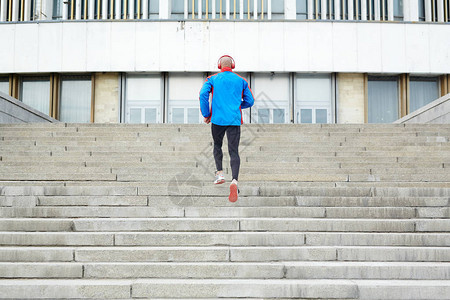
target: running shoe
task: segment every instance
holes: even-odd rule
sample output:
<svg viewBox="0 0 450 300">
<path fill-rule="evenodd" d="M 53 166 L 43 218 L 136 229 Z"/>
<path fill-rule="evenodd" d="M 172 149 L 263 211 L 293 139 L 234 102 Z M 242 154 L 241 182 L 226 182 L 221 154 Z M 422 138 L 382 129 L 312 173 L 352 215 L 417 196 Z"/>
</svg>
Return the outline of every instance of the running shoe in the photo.
<svg viewBox="0 0 450 300">
<path fill-rule="evenodd" d="M 219 173 L 218 175 L 217 173 L 215 179 L 214 184 L 222 184 L 226 181 L 225 180 L 223 173 Z"/>
<path fill-rule="evenodd" d="M 239 192 L 238 187 L 237 180 L 233 179 L 230 185 L 230 189 L 229 200 L 231 202 L 236 202 L 238 199 L 238 194 Z"/>
</svg>

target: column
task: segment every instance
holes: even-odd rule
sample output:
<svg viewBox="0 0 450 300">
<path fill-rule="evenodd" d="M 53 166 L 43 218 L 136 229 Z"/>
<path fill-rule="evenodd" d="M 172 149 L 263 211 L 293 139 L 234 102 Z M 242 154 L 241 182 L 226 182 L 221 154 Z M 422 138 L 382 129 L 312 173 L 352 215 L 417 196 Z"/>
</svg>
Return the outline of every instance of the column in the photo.
<svg viewBox="0 0 450 300">
<path fill-rule="evenodd" d="M 6 22 L 7 12 L 7 1 L 5 0 L 1 0 L 0 5 L 0 21 L 2 22 Z"/>
<path fill-rule="evenodd" d="M 390 21 L 394 21 L 394 0 L 388 0 L 388 20 Z"/>
<path fill-rule="evenodd" d="M 308 0 L 307 4 L 308 14 L 308 18 L 309 20 L 313 20 L 314 19 L 313 12 L 313 4 L 314 6 L 313 0 Z"/>
<path fill-rule="evenodd" d="M 62 4 L 62 18 L 63 20 L 67 20 L 68 18 L 68 12 L 69 2 L 65 0 L 64 0 Z"/>
<path fill-rule="evenodd" d="M 373 7 L 374 13 L 374 18 L 376 21 L 380 21 L 380 0 L 375 0 L 374 3 L 374 9 Z"/>
<path fill-rule="evenodd" d="M 18 21 L 19 11 L 19 0 L 13 0 L 12 13 L 12 20 L 13 22 L 17 22 Z"/>
<path fill-rule="evenodd" d="M 404 21 L 417 22 L 418 22 L 419 18 L 419 0 L 414 0 L 410 1 L 404 1 L 403 4 Z"/>
<path fill-rule="evenodd" d="M 30 21 L 31 11 L 31 0 L 25 0 L 24 11 L 24 21 Z M 49 19 L 52 19 L 53 14 L 52 13 L 49 17 Z M 5 2 L 6 4 L 6 1 L 2 1 Z"/>
<path fill-rule="evenodd" d="M 425 21 L 427 22 L 431 22 L 432 20 L 432 15 L 431 0 L 425 0 Z"/>
<path fill-rule="evenodd" d="M 437 0 L 437 18 L 438 22 L 444 22 L 444 0 Z"/>
<path fill-rule="evenodd" d="M 321 19 L 323 20 L 327 19 L 327 0 L 321 0 Z"/>
<path fill-rule="evenodd" d="M 296 1 L 294 0 L 285 0 L 284 3 L 285 7 L 284 8 L 285 19 L 291 20 L 295 20 L 296 18 L 297 11 L 296 8 Z"/>
<path fill-rule="evenodd" d="M 241 0 L 239 3 L 240 3 L 240 8 L 239 6 L 240 12 L 240 18 L 241 20 L 244 19 L 244 1 Z M 213 0 L 213 4 L 214 6 L 214 2 L 216 1 Z"/>
<path fill-rule="evenodd" d="M 198 2 L 198 19 L 202 19 L 202 1 L 200 0 Z"/>
<path fill-rule="evenodd" d="M 258 16 L 258 8 L 257 10 L 258 4 L 258 0 L 254 0 L 254 19 L 256 20 Z M 247 0 L 249 1 L 251 0 Z"/>
<path fill-rule="evenodd" d="M 349 0 L 347 1 L 348 9 L 348 20 L 353 20 L 354 18 L 354 11 L 353 0 Z"/>
<path fill-rule="evenodd" d="M 147 19 L 149 18 L 149 14 L 148 13 L 149 9 L 148 4 L 149 6 L 149 0 L 143 0 L 142 3 L 142 17 L 143 19 Z"/>
<path fill-rule="evenodd" d="M 211 9 L 212 13 L 211 18 L 214 19 L 216 18 L 216 4 L 215 0 L 212 0 L 212 5 Z"/>
<path fill-rule="evenodd" d="M 81 9 L 82 1 L 80 0 L 76 0 L 75 6 L 76 4 L 75 10 L 76 8 L 75 13 L 75 18 L 76 20 L 80 20 L 81 18 Z"/>
<path fill-rule="evenodd" d="M 134 0 L 129 0 L 128 2 L 129 6 L 129 10 L 128 19 L 134 19 L 135 9 Z M 108 0 L 104 0 L 102 1 L 106 1 Z"/>
<path fill-rule="evenodd" d="M 268 0 L 267 13 L 268 19 L 271 20 L 272 18 L 272 11 L 271 13 L 272 5 L 272 0 Z"/>
<path fill-rule="evenodd" d="M 366 21 L 367 19 L 367 2 L 365 1 L 361 1 L 361 20 Z"/>
<path fill-rule="evenodd" d="M 225 0 L 226 4 L 226 18 L 227 20 L 230 19 L 230 0 Z"/>
<path fill-rule="evenodd" d="M 93 19 L 95 18 L 95 0 L 89 0 L 88 3 L 89 8 L 88 9 L 88 19 L 92 20 Z M 121 0 L 117 0 L 117 4 L 119 4 Z M 116 12 L 117 10 L 117 6 L 116 4 Z M 120 8 L 120 5 L 119 6 Z"/>
<path fill-rule="evenodd" d="M 108 17 L 108 0 L 102 0 L 102 19 L 107 19 Z M 134 3 L 133 0 L 132 2 Z M 101 0 L 97 0 L 99 1 Z"/>
<path fill-rule="evenodd" d="M 341 0 L 335 0 L 334 3 L 334 9 L 335 13 L 334 14 L 334 18 L 335 20 L 339 20 L 341 19 L 340 4 Z"/>
</svg>

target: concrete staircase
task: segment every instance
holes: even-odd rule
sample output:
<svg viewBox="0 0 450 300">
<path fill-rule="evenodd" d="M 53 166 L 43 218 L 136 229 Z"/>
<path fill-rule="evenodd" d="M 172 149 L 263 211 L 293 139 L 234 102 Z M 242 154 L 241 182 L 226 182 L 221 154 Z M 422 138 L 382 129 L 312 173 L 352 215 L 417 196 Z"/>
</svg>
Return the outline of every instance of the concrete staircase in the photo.
<svg viewBox="0 0 450 300">
<path fill-rule="evenodd" d="M 242 128 L 240 198 L 235 204 L 228 201 L 228 184 L 213 187 L 213 165 L 210 129 L 207 125 L 87 125 L 63 124 L 0 125 L 0 298 L 213 298 L 382 299 L 450 299 L 450 125 L 246 125 Z"/>
</svg>

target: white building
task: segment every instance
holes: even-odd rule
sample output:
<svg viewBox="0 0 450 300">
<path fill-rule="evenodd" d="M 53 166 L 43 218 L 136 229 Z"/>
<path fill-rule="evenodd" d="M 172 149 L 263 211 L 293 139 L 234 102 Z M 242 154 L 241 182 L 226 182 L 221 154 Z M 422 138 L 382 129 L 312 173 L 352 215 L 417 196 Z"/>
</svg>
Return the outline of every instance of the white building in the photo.
<svg viewBox="0 0 450 300">
<path fill-rule="evenodd" d="M 183 123 L 201 123 L 198 94 L 205 77 L 217 71 L 217 59 L 224 54 L 234 56 L 237 72 L 248 79 L 256 99 L 255 105 L 245 118 L 248 123 L 338 123 L 391 122 L 450 92 L 450 0 L 118 0 L 0 0 L 0 91 L 7 93 L 51 116 L 66 122 Z"/>
</svg>

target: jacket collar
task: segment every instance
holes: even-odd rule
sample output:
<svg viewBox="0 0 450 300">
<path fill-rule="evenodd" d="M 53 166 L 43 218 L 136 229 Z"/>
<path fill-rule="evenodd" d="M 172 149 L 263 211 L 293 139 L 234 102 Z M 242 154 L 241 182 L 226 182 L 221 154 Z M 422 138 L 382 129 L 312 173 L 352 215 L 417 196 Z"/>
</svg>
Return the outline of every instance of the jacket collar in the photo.
<svg viewBox="0 0 450 300">
<path fill-rule="evenodd" d="M 229 67 L 223 67 L 221 70 L 221 72 L 229 71 L 232 72 L 232 69 Z"/>
</svg>

